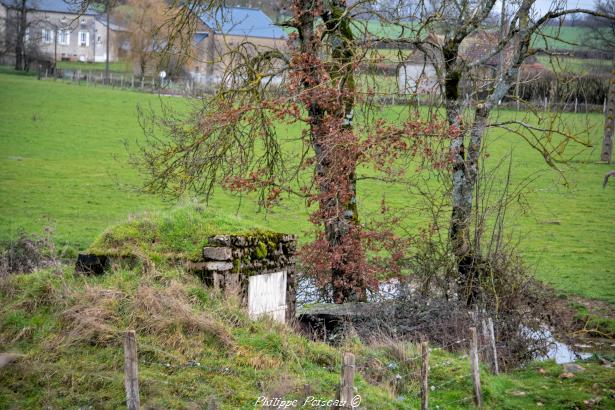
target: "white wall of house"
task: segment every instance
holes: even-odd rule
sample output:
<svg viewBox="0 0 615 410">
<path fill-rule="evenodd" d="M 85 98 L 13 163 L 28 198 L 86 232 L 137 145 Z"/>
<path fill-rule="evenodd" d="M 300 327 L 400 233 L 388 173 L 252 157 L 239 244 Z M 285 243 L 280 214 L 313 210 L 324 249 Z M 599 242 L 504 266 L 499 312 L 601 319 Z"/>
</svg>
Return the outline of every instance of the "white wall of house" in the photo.
<svg viewBox="0 0 615 410">
<path fill-rule="evenodd" d="M 75 14 L 32 11 L 27 15 L 31 22 L 29 31 L 30 41 L 36 42 L 40 51 L 50 57 L 59 61 L 63 60 L 80 61 L 94 61 L 94 45 L 91 39 L 94 37 L 95 21 L 94 16 L 83 16 L 79 17 Z"/>
<path fill-rule="evenodd" d="M 439 91 L 436 71 L 433 65 L 429 63 L 407 63 L 398 67 L 398 89 L 401 94 L 427 94 L 438 93 Z"/>
<path fill-rule="evenodd" d="M 79 15 L 75 13 L 64 13 L 34 10 L 28 12 L 28 27 L 26 41 L 40 53 L 50 59 L 60 61 L 64 60 L 89 62 L 100 61 L 105 61 L 106 55 L 106 26 L 99 22 L 94 15 Z M 7 22 L 17 17 L 16 11 L 0 5 L 0 54 L 4 52 L 12 55 L 13 50 L 8 49 L 4 44 L 8 34 L 6 30 L 9 26 Z M 114 40 L 114 34 L 112 30 L 110 61 L 118 61 L 118 46 Z"/>
<path fill-rule="evenodd" d="M 106 62 L 106 40 L 107 34 L 106 25 L 100 21 L 96 19 L 95 28 L 94 38 L 95 48 L 95 54 L 94 61 L 99 62 Z M 118 51 L 118 47 L 116 39 L 117 34 L 112 30 L 110 30 L 110 42 L 109 59 L 112 63 L 119 60 Z"/>
</svg>

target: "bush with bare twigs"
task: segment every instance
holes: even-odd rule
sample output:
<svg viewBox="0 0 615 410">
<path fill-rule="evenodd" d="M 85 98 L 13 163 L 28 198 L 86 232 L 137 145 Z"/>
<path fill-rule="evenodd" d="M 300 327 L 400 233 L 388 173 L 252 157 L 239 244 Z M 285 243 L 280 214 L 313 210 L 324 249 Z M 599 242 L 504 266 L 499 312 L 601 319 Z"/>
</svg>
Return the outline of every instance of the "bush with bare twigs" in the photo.
<svg viewBox="0 0 615 410">
<path fill-rule="evenodd" d="M 0 277 L 18 273 L 28 273 L 41 268 L 58 265 L 58 260 L 54 243 L 52 239 L 52 232 L 51 228 L 44 228 L 45 235 L 41 236 L 32 234 L 20 233 L 16 240 L 0 244 Z"/>
</svg>

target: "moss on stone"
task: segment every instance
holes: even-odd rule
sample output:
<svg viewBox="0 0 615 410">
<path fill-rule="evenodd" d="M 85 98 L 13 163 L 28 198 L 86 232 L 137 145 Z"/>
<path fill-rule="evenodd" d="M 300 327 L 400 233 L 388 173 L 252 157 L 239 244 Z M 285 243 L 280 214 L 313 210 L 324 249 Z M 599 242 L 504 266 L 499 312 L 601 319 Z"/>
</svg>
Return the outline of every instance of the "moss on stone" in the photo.
<svg viewBox="0 0 615 410">
<path fill-rule="evenodd" d="M 256 259 L 261 260 L 266 259 L 268 254 L 268 251 L 267 246 L 264 242 L 260 241 L 259 241 L 255 247 L 255 255 Z"/>
<path fill-rule="evenodd" d="M 120 257 L 131 256 L 137 254 L 146 254 L 150 259 L 160 262 L 168 259 L 179 260 L 183 259 L 195 262 L 202 260 L 202 248 L 208 245 L 208 238 L 219 235 L 245 237 L 247 241 L 270 243 L 278 243 L 284 234 L 270 231 L 259 226 L 230 215 L 220 215 L 207 212 L 203 207 L 196 205 L 190 205 L 165 212 L 154 212 L 144 213 L 127 221 L 111 227 L 104 231 L 89 247 L 88 252 L 92 254 Z M 259 253 L 265 257 L 268 250 L 260 248 Z"/>
</svg>

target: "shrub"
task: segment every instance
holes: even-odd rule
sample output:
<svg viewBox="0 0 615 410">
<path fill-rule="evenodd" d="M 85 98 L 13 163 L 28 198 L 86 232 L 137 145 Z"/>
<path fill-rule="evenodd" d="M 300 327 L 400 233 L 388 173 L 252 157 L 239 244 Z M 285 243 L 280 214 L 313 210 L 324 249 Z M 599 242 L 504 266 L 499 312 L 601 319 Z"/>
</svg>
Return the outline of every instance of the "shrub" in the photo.
<svg viewBox="0 0 615 410">
<path fill-rule="evenodd" d="M 0 245 L 0 277 L 18 273 L 29 273 L 41 268 L 58 265 L 55 247 L 52 238 L 52 229 L 46 228 L 45 230 L 46 236 L 29 235 L 22 232 L 15 241 L 7 242 Z"/>
</svg>

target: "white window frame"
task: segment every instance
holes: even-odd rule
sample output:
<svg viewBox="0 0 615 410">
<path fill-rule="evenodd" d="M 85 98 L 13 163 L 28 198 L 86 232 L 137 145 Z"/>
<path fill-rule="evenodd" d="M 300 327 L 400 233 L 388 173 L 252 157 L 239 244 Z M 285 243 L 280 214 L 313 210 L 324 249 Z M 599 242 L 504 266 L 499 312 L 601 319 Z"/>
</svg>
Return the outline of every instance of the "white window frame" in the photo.
<svg viewBox="0 0 615 410">
<path fill-rule="evenodd" d="M 42 28 L 42 42 L 46 44 L 49 44 L 53 42 L 54 33 L 53 30 L 44 28 L 43 30 Z"/>
<path fill-rule="evenodd" d="M 59 44 L 64 45 L 70 45 L 70 30 L 59 30 L 58 41 Z"/>
<path fill-rule="evenodd" d="M 79 46 L 84 47 L 88 47 L 89 45 L 89 32 L 85 31 L 79 31 L 78 34 L 78 42 Z"/>
</svg>

